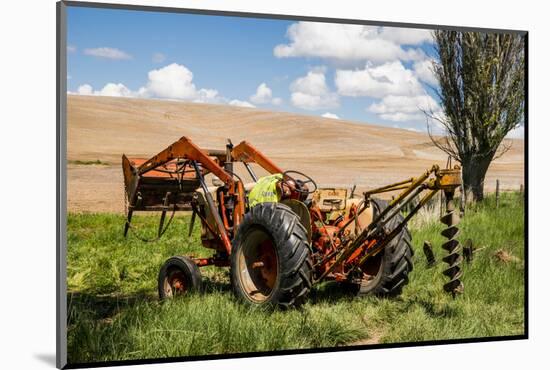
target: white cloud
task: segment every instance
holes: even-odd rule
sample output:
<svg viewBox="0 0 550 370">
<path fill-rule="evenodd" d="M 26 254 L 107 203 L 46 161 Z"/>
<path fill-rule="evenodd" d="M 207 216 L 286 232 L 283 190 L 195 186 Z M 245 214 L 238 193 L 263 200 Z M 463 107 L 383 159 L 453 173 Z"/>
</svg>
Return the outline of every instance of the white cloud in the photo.
<svg viewBox="0 0 550 370">
<path fill-rule="evenodd" d="M 152 57 L 152 61 L 155 63 L 162 63 L 166 60 L 166 56 L 162 53 L 158 52 L 156 53 L 154 53 Z"/>
<path fill-rule="evenodd" d="M 423 87 L 411 70 L 405 68 L 400 61 L 395 61 L 376 66 L 367 64 L 364 69 L 358 70 L 336 70 L 335 83 L 339 94 L 346 96 L 365 96 L 377 98 L 381 98 L 388 95 L 402 95 L 413 96 L 423 92 Z"/>
<path fill-rule="evenodd" d="M 399 124 L 395 124 L 391 126 L 394 128 L 410 131 L 413 132 L 421 132 L 423 131 L 414 127 L 404 126 Z"/>
<path fill-rule="evenodd" d="M 282 104 L 282 99 L 278 97 L 272 99 L 271 104 L 277 106 Z"/>
<path fill-rule="evenodd" d="M 228 102 L 229 105 L 241 107 L 250 108 L 255 108 L 255 106 L 249 102 L 247 101 L 243 101 L 235 99 Z"/>
<path fill-rule="evenodd" d="M 214 89 L 201 89 L 197 91 L 197 96 L 193 101 L 193 102 L 202 103 L 219 103 L 224 102 L 225 99 L 219 95 L 218 91 Z"/>
<path fill-rule="evenodd" d="M 281 98 L 273 98 L 272 90 L 271 90 L 264 81 L 257 87 L 255 95 L 250 96 L 250 100 L 254 103 L 259 104 L 265 104 L 270 103 L 274 105 L 279 105 L 283 102 Z"/>
<path fill-rule="evenodd" d="M 228 99 L 221 96 L 217 90 L 205 88 L 198 89 L 193 82 L 193 73 L 183 65 L 174 63 L 161 68 L 151 70 L 148 74 L 148 80 L 146 84 L 135 91 L 131 90 L 121 83 L 107 83 L 101 90 L 94 90 L 92 86 L 88 84 L 80 85 L 75 94 L 86 95 L 125 97 L 158 98 L 165 99 L 182 100 L 203 103 L 227 103 L 231 104 Z M 233 100 L 235 105 L 238 101 Z"/>
<path fill-rule="evenodd" d="M 438 86 L 438 81 L 433 71 L 433 61 L 429 59 L 425 59 L 427 60 L 418 61 L 413 64 L 413 68 L 414 72 L 418 79 L 432 86 Z"/>
<path fill-rule="evenodd" d="M 379 27 L 379 33 L 380 37 L 386 40 L 395 42 L 396 43 L 404 45 L 418 45 L 427 42 L 432 42 L 433 40 L 432 34 L 430 30 L 420 29 L 415 29 L 399 27 Z"/>
<path fill-rule="evenodd" d="M 326 118 L 335 119 L 339 119 L 341 118 L 337 115 L 329 112 L 325 112 L 327 113 L 322 114 L 322 117 Z"/>
<path fill-rule="evenodd" d="M 290 85 L 291 95 L 291 102 L 296 107 L 308 110 L 314 110 L 328 108 L 335 108 L 339 106 L 339 100 L 338 95 L 330 91 L 326 83 L 324 71 L 325 70 L 317 68 L 308 72 L 306 76 L 297 79 Z"/>
<path fill-rule="evenodd" d="M 425 116 L 423 111 L 432 111 L 437 112 L 440 108 L 436 101 L 430 95 L 424 94 L 426 95 L 408 96 L 402 96 L 390 95 L 386 96 L 379 102 L 371 104 L 367 109 L 370 112 L 379 115 L 382 119 L 399 122 L 406 121 L 422 120 Z"/>
<path fill-rule="evenodd" d="M 121 50 L 116 48 L 104 47 L 98 48 L 92 48 L 84 49 L 84 54 L 96 57 L 101 58 L 116 60 L 121 60 L 132 59 L 132 56 L 125 52 Z"/>
<path fill-rule="evenodd" d="M 257 88 L 256 93 L 250 97 L 250 99 L 253 103 L 260 104 L 264 104 L 269 102 L 272 98 L 272 90 L 265 84 L 267 83 L 261 83 Z"/>
<path fill-rule="evenodd" d="M 141 89 L 136 92 L 129 90 L 124 84 L 120 83 L 107 83 L 102 89 L 98 90 L 94 90 L 92 86 L 88 84 L 84 84 L 79 86 L 76 93 L 80 95 L 110 96 L 113 97 L 139 97 L 144 95 L 144 91 Z"/>
<path fill-rule="evenodd" d="M 198 90 L 193 82 L 193 73 L 183 65 L 173 63 L 161 68 L 152 70 L 148 72 L 148 81 L 145 87 L 148 94 L 155 97 L 171 99 L 190 100 L 196 102 L 215 102 L 221 99 L 217 90 L 211 89 L 202 89 Z"/>
<path fill-rule="evenodd" d="M 120 83 L 117 84 L 113 83 L 107 83 L 103 88 L 103 89 L 98 92 L 98 95 L 104 96 L 121 97 L 130 97 L 135 96 L 135 94 L 129 90 L 126 86 Z"/>
<path fill-rule="evenodd" d="M 290 43 L 277 45 L 274 49 L 274 55 L 279 58 L 296 57 L 315 57 L 347 61 L 364 61 L 368 60 L 376 63 L 380 63 L 398 59 L 408 61 L 425 59 L 425 53 L 419 48 L 404 48 L 400 45 L 417 45 L 430 40 L 429 31 L 408 29 L 404 30 L 370 26 L 307 22 L 299 22 L 291 25 L 287 30 L 287 36 Z"/>
<path fill-rule="evenodd" d="M 71 53 L 76 52 L 77 49 L 76 46 L 72 45 L 67 45 L 67 52 Z"/>
<path fill-rule="evenodd" d="M 519 125 L 507 133 L 506 137 L 510 139 L 524 139 L 524 127 L 523 125 Z"/>
<path fill-rule="evenodd" d="M 92 95 L 93 93 L 93 89 L 91 85 L 87 84 L 82 84 L 84 85 L 79 86 L 77 90 L 77 93 L 81 95 Z"/>
</svg>

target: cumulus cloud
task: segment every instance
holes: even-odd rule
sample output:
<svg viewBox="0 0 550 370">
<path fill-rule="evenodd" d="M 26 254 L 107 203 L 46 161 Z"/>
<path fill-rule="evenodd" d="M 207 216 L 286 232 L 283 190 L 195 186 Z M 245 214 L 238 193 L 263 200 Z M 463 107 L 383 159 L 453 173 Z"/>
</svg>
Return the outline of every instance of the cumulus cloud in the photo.
<svg viewBox="0 0 550 370">
<path fill-rule="evenodd" d="M 432 34 L 430 30 L 421 29 L 417 29 L 398 27 L 379 27 L 378 29 L 380 37 L 386 40 L 395 42 L 396 43 L 404 45 L 418 45 L 427 42 L 433 42 Z"/>
<path fill-rule="evenodd" d="M 93 56 L 98 58 L 102 58 L 114 60 L 123 60 L 132 59 L 131 55 L 121 50 L 116 48 L 106 47 L 101 47 L 97 48 L 88 48 L 83 50 L 85 55 Z"/>
<path fill-rule="evenodd" d="M 306 76 L 297 79 L 290 85 L 291 95 L 291 102 L 296 107 L 308 110 L 313 110 L 331 108 L 335 108 L 339 106 L 339 100 L 338 95 L 330 91 L 326 83 L 324 69 L 317 68 L 308 72 Z"/>
<path fill-rule="evenodd" d="M 218 103 L 224 101 L 224 97 L 223 99 L 219 94 L 217 90 L 213 89 L 201 89 L 196 92 L 196 97 L 193 101 L 193 102 L 204 103 Z"/>
<path fill-rule="evenodd" d="M 399 122 L 406 121 L 420 120 L 425 117 L 423 111 L 437 112 L 440 108 L 436 101 L 430 95 L 424 94 L 426 95 L 408 96 L 402 96 L 390 95 L 386 96 L 379 102 L 371 104 L 367 109 L 368 111 L 379 115 L 382 119 Z"/>
<path fill-rule="evenodd" d="M 280 98 L 273 98 L 272 90 L 271 90 L 264 81 L 257 87 L 255 95 L 250 96 L 250 100 L 254 103 L 259 104 L 266 104 L 270 103 L 274 105 L 280 105 L 282 101 Z"/>
<path fill-rule="evenodd" d="M 277 106 L 282 104 L 282 99 L 278 97 L 276 97 L 272 99 L 271 102 L 272 105 L 276 105 Z"/>
<path fill-rule="evenodd" d="M 364 69 L 348 70 L 340 70 L 336 72 L 335 82 L 338 93 L 344 96 L 359 97 L 368 97 L 380 100 L 370 105 L 367 111 L 378 115 L 381 119 L 397 122 L 420 120 L 425 118 L 423 111 L 433 112 L 437 117 L 440 113 L 440 107 L 434 99 L 426 93 L 421 81 L 432 83 L 435 79 L 429 67 L 431 62 L 429 61 L 415 63 L 413 69 L 407 69 L 399 60 L 378 65 L 367 64 Z"/>
<path fill-rule="evenodd" d="M 193 82 L 193 74 L 186 66 L 174 63 L 161 68 L 152 70 L 148 72 L 148 81 L 144 89 L 147 93 L 147 95 L 159 98 L 169 99 L 186 100 L 203 103 L 212 102 L 212 103 L 221 102 L 222 98 L 216 89 L 198 89 Z"/>
<path fill-rule="evenodd" d="M 142 88 L 137 91 L 132 91 L 123 84 L 121 83 L 107 83 L 104 87 L 99 90 L 94 90 L 92 86 L 88 84 L 84 84 L 79 86 L 76 93 L 80 95 L 110 96 L 113 97 L 141 97 L 146 96 L 146 91 Z"/>
<path fill-rule="evenodd" d="M 425 59 L 425 53 L 419 48 L 410 47 L 405 49 L 402 45 L 418 45 L 431 40 L 430 31 L 410 29 L 405 30 L 386 27 L 381 27 L 310 22 L 299 22 L 291 25 L 287 30 L 288 44 L 279 44 L 274 49 L 274 55 L 279 58 L 298 57 L 315 57 L 346 61 L 364 61 L 368 60 L 376 63 L 380 63 L 398 59 L 406 61 L 420 60 Z"/>
<path fill-rule="evenodd" d="M 257 88 L 256 93 L 250 97 L 251 101 L 257 104 L 264 104 L 270 102 L 272 98 L 272 90 L 265 84 L 267 83 L 261 83 Z"/>
<path fill-rule="evenodd" d="M 338 115 L 328 112 L 327 112 L 323 114 L 322 113 L 322 117 L 326 118 L 335 119 L 340 119 Z"/>
<path fill-rule="evenodd" d="M 418 79 L 432 86 L 438 86 L 438 81 L 433 71 L 433 60 L 429 59 L 425 59 L 427 60 L 418 61 L 413 64 L 413 70 Z"/>
<path fill-rule="evenodd" d="M 228 102 L 229 105 L 241 107 L 250 108 L 255 108 L 255 106 L 249 102 L 247 101 L 243 101 L 235 99 Z"/>
<path fill-rule="evenodd" d="M 413 96 L 423 92 L 423 88 L 419 81 L 411 70 L 405 68 L 400 61 L 395 61 L 376 66 L 367 63 L 364 69 L 352 70 L 336 70 L 335 83 L 339 94 L 352 97 L 365 96 L 376 98 L 381 98 L 388 95 L 400 95 Z"/>
<path fill-rule="evenodd" d="M 391 126 L 394 128 L 410 131 L 413 132 L 423 132 L 423 131 L 414 127 L 412 127 L 400 124 L 395 124 Z"/>
<path fill-rule="evenodd" d="M 125 97 L 156 98 L 189 101 L 201 103 L 216 103 L 229 104 L 239 106 L 254 107 L 251 103 L 244 101 L 228 99 L 220 95 L 218 91 L 214 89 L 204 88 L 197 88 L 193 81 L 193 74 L 188 68 L 183 65 L 174 63 L 163 67 L 149 71 L 147 75 L 148 79 L 145 85 L 136 90 L 132 90 L 121 83 L 108 83 L 102 88 L 96 91 L 90 84 L 84 84 L 78 87 L 77 92 L 69 92 L 73 94 L 102 96 Z"/>
<path fill-rule="evenodd" d="M 192 81 L 193 79 L 193 73 L 188 69 L 185 66 L 174 63 L 162 68 L 152 70 L 148 72 L 148 82 L 146 87 L 149 92 L 156 96 L 162 98 L 181 99 L 188 100 L 197 98 L 197 93 L 196 88 Z"/>
<path fill-rule="evenodd" d="M 152 61 L 155 63 L 162 63 L 166 60 L 166 56 L 163 53 L 157 52 L 155 53 L 154 53 L 152 57 Z"/>
<path fill-rule="evenodd" d="M 93 93 L 93 89 L 91 85 L 87 84 L 82 84 L 84 85 L 79 86 L 77 90 L 77 93 L 81 95 L 92 95 Z"/>
<path fill-rule="evenodd" d="M 105 96 L 122 97 L 129 97 L 134 96 L 134 93 L 124 85 L 120 83 L 117 84 L 113 83 L 107 83 L 99 93 L 99 95 Z"/>
</svg>

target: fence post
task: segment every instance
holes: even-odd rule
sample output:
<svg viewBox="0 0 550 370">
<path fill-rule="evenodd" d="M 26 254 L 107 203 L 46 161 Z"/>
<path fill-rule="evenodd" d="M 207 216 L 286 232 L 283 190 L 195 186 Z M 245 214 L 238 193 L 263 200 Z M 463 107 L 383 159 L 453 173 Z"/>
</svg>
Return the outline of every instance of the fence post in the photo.
<svg viewBox="0 0 550 370">
<path fill-rule="evenodd" d="M 464 185 L 461 181 L 460 190 L 460 216 L 463 217 L 465 213 L 465 207 L 466 199 L 464 187 Z"/>
<path fill-rule="evenodd" d="M 440 191 L 440 200 L 439 204 L 440 212 L 440 219 L 444 215 L 446 210 L 445 209 L 445 200 L 444 198 L 445 196 L 443 191 Z"/>
<path fill-rule="evenodd" d="M 500 193 L 499 188 L 499 179 L 497 179 L 496 182 L 496 190 L 495 194 L 496 198 L 496 208 L 500 207 L 499 206 L 499 197 Z"/>
</svg>

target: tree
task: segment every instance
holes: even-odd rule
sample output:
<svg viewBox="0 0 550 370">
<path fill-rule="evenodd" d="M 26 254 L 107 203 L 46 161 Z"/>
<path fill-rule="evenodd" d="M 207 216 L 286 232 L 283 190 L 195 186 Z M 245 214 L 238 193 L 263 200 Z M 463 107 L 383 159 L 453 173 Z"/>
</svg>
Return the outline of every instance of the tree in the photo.
<svg viewBox="0 0 550 370">
<path fill-rule="evenodd" d="M 440 85 L 434 89 L 444 114 L 428 112 L 428 131 L 434 144 L 462 164 L 464 188 L 467 194 L 471 193 L 475 201 L 483 199 L 483 187 L 486 173 L 491 162 L 506 151 L 511 144 L 503 141 L 509 131 L 523 123 L 524 100 L 524 37 L 514 34 L 444 31 L 434 31 L 435 48 L 437 57 L 433 63 L 433 71 Z M 434 137 L 431 127 L 435 122 L 445 133 L 443 138 Z"/>
</svg>

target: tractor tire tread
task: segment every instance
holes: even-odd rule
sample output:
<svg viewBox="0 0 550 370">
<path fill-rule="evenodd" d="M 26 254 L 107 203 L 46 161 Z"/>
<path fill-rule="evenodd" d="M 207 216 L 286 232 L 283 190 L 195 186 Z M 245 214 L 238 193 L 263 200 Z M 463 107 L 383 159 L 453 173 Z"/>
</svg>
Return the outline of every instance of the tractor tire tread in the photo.
<svg viewBox="0 0 550 370">
<path fill-rule="evenodd" d="M 278 281 L 266 303 L 273 307 L 286 308 L 299 306 L 304 302 L 312 286 L 312 264 L 309 244 L 306 230 L 300 222 L 297 215 L 286 205 L 279 203 L 262 203 L 252 208 L 245 216 L 240 225 L 233 243 L 233 252 L 231 258 L 231 280 L 235 296 L 246 303 L 253 303 L 242 290 L 237 271 L 237 255 L 236 251 L 251 228 L 260 227 L 269 233 L 274 242 L 278 257 L 279 265 Z"/>
<path fill-rule="evenodd" d="M 357 293 L 360 296 L 372 294 L 380 296 L 393 297 L 401 294 L 403 287 L 408 283 L 409 279 L 408 275 L 413 269 L 413 251 L 411 234 L 406 225 L 402 230 L 390 243 L 386 248 L 382 259 L 383 269 L 381 278 L 379 282 L 376 286 L 365 289 L 369 285 L 364 284 L 360 284 Z M 379 199 L 372 199 L 375 211 L 380 212 L 389 205 L 386 201 Z M 402 214 L 399 213 L 388 222 L 388 227 L 392 229 L 402 222 L 404 218 Z"/>
</svg>

